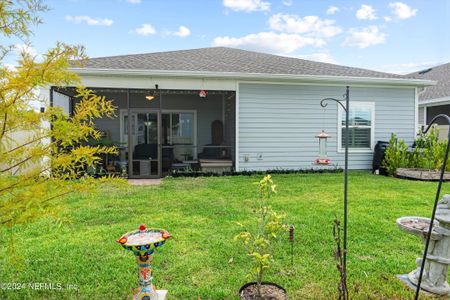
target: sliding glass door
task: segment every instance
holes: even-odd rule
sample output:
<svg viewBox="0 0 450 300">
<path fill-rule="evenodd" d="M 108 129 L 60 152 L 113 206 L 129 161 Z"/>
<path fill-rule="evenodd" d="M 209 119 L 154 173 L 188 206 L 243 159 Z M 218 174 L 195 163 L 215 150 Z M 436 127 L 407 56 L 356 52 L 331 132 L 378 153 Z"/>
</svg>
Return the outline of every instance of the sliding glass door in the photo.
<svg viewBox="0 0 450 300">
<path fill-rule="evenodd" d="M 160 141 L 159 127 L 160 121 L 160 113 L 153 111 L 139 109 L 139 110 L 131 110 L 132 119 L 131 130 L 131 136 L 129 139 L 130 144 L 129 151 L 130 155 L 129 160 L 129 178 L 159 178 L 161 174 L 160 162 L 161 158 L 160 149 L 161 144 Z"/>
<path fill-rule="evenodd" d="M 197 157 L 196 111 L 162 111 L 162 113 L 156 110 L 142 109 L 130 109 L 131 118 L 128 117 L 128 110 L 121 110 L 121 144 L 127 149 L 125 154 L 128 162 L 128 173 L 130 178 L 158 178 L 167 174 L 174 168 L 185 168 L 195 164 Z"/>
</svg>

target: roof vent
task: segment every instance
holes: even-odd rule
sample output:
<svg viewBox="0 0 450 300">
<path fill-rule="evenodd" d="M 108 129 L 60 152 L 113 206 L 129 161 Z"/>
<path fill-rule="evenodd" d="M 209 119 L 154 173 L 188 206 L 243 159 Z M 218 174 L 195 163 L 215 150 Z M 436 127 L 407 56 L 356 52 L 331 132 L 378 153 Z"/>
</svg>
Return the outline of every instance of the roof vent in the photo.
<svg viewBox="0 0 450 300">
<path fill-rule="evenodd" d="M 421 75 L 422 75 L 431 71 L 432 69 L 433 68 L 429 68 L 424 70 L 423 70 L 419 72 L 417 73 Z"/>
</svg>

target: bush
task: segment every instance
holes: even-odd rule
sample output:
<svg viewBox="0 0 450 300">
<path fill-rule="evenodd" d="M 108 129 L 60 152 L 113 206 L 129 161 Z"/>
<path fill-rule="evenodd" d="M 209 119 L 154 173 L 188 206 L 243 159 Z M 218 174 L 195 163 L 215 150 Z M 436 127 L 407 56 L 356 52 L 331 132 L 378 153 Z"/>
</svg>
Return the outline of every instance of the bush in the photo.
<svg viewBox="0 0 450 300">
<path fill-rule="evenodd" d="M 410 149 L 402 139 L 397 139 L 396 135 L 392 133 L 390 141 L 385 153 L 385 157 L 382 164 L 389 175 L 395 175 L 397 168 L 414 168 L 432 170 L 439 170 L 442 166 L 444 161 L 446 148 L 447 144 L 447 140 L 439 140 L 439 129 L 433 126 L 427 134 L 420 133 L 414 144 L 414 148 Z M 447 162 L 446 171 L 450 171 L 450 162 Z"/>
</svg>

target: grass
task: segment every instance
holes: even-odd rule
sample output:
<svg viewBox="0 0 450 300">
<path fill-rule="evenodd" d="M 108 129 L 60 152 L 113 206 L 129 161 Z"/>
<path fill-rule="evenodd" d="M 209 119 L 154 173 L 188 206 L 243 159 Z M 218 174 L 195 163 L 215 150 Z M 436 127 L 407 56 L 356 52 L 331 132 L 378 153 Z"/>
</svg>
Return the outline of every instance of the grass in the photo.
<svg viewBox="0 0 450 300">
<path fill-rule="evenodd" d="M 0 230 L 0 299 L 127 299 L 136 285 L 137 276 L 133 254 L 124 250 L 114 241 L 125 232 L 137 228 L 140 223 L 167 229 L 174 237 L 165 244 L 155 256 L 154 263 L 155 287 L 169 289 L 169 299 L 237 299 L 238 288 L 249 280 L 245 277 L 251 264 L 243 248 L 232 239 L 240 230 L 236 222 L 252 225 L 255 204 L 256 186 L 252 184 L 260 177 L 237 177 L 165 179 L 161 186 L 111 188 L 106 186 L 100 195 L 74 195 L 62 200 L 61 223 L 51 216 L 28 224 Z M 415 260 L 423 250 L 420 239 L 400 231 L 394 223 L 398 217 L 410 215 L 430 216 L 436 184 L 376 176 L 363 172 L 352 172 L 349 177 L 349 245 L 348 264 L 350 292 L 353 299 L 407 299 L 414 295 L 397 280 L 396 274 L 404 274 L 415 268 Z M 332 256 L 333 243 L 331 230 L 334 216 L 342 216 L 342 174 L 310 174 L 306 175 L 274 175 L 274 180 L 278 187 L 278 193 L 272 200 L 273 207 L 288 212 L 289 222 L 296 227 L 294 266 L 290 265 L 289 245 L 285 241 L 278 250 L 278 259 L 265 278 L 284 286 L 292 299 L 331 299 L 335 297 L 338 275 Z M 30 288 L 29 283 L 52 283 L 56 288 L 52 290 L 44 287 Z M 27 285 L 19 290 L 11 290 L 7 283 L 19 283 Z M 443 193 L 449 190 L 450 184 L 444 184 Z M 7 248 L 6 243 L 14 245 Z"/>
</svg>

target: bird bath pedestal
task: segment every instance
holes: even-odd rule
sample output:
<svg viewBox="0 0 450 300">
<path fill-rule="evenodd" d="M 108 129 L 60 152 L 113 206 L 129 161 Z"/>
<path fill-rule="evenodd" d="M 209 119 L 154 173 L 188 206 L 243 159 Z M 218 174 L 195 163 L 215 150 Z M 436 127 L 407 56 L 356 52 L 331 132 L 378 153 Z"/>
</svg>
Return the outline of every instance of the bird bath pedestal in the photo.
<svg viewBox="0 0 450 300">
<path fill-rule="evenodd" d="M 433 229 L 425 263 L 421 286 L 421 289 L 432 294 L 443 295 L 450 295 L 450 287 L 447 281 L 448 269 L 450 262 L 450 195 L 444 195 L 443 199 L 439 202 L 437 207 Z M 418 217 L 403 217 L 396 220 L 400 229 L 417 236 L 421 237 L 423 242 L 425 243 L 430 224 L 430 219 Z M 422 261 L 422 258 L 417 258 L 416 261 L 417 268 L 406 275 L 397 276 L 410 287 L 415 289 L 417 285 Z"/>
<path fill-rule="evenodd" d="M 153 280 L 152 270 L 153 254 L 156 249 L 164 244 L 167 239 L 171 237 L 167 231 L 159 229 L 148 229 L 142 224 L 138 230 L 127 233 L 120 238 L 117 242 L 121 244 L 124 248 L 124 249 L 132 251 L 136 257 L 138 268 L 139 287 L 137 288 L 133 297 L 133 300 L 164 300 L 167 293 L 167 290 L 156 290 L 152 284 Z"/>
</svg>

